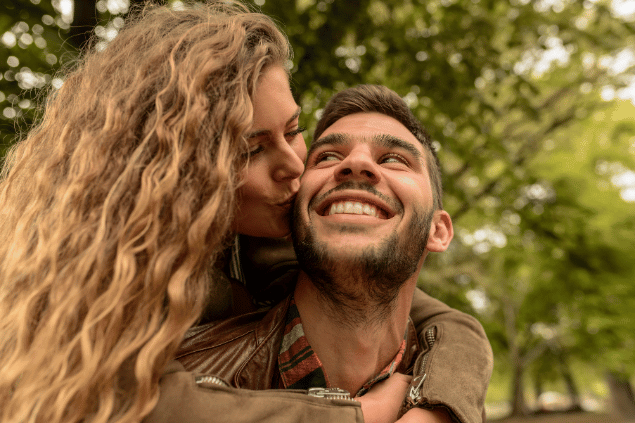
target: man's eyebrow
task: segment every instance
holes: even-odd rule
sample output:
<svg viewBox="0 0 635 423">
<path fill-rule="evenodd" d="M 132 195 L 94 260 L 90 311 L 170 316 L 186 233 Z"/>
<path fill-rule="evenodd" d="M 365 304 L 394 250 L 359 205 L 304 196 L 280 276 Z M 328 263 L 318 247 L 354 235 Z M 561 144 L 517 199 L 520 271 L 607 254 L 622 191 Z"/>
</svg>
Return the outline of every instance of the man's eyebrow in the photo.
<svg viewBox="0 0 635 423">
<path fill-rule="evenodd" d="M 331 145 L 335 146 L 342 145 L 349 141 L 349 136 L 345 134 L 339 133 L 332 133 L 312 142 L 308 151 L 307 156 L 311 156 L 312 152 L 323 145 Z"/>
<path fill-rule="evenodd" d="M 417 160 L 421 158 L 422 154 L 413 144 L 402 139 L 388 134 L 383 134 L 373 137 L 373 141 L 379 145 L 388 148 L 398 148 L 406 151 L 412 155 Z"/>
<path fill-rule="evenodd" d="M 390 149 L 399 148 L 411 154 L 415 159 L 419 160 L 422 156 L 422 154 L 413 144 L 393 135 L 385 134 L 380 134 L 372 137 L 371 141 L 377 145 Z M 313 151 L 323 145 L 331 145 L 336 146 L 343 145 L 350 141 L 350 135 L 341 133 L 333 133 L 321 138 L 311 144 L 308 154 L 309 157 Z"/>
<path fill-rule="evenodd" d="M 265 135 L 270 135 L 272 131 L 264 129 L 266 130 L 264 130 L 254 131 L 254 132 L 247 134 L 246 138 L 249 139 L 259 137 Z M 297 110 L 285 124 L 287 126 L 289 125 L 300 116 L 301 111 L 301 107 L 299 105 L 297 109 Z"/>
</svg>

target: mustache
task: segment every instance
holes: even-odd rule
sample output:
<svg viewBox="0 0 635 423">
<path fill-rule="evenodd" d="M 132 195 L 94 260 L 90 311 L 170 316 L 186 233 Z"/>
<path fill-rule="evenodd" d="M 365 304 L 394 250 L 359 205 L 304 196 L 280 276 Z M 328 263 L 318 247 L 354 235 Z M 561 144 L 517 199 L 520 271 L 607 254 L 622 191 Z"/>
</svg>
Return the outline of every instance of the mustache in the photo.
<svg viewBox="0 0 635 423">
<path fill-rule="evenodd" d="M 316 204 L 320 204 L 324 199 L 335 192 L 345 190 L 359 190 L 366 191 L 381 199 L 381 200 L 387 204 L 397 213 L 401 213 L 403 210 L 403 206 L 400 202 L 381 193 L 371 184 L 367 182 L 361 182 L 349 180 L 331 189 L 325 193 L 315 197 L 309 202 L 309 209 L 313 209 Z"/>
</svg>

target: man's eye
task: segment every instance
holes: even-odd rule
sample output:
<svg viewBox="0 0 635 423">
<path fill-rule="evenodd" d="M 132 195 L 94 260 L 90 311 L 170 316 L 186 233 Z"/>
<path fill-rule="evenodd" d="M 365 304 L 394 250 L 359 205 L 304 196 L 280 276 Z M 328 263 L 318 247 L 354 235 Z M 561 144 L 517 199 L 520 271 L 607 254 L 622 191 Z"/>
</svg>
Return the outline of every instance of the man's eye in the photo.
<svg viewBox="0 0 635 423">
<path fill-rule="evenodd" d="M 340 159 L 333 153 L 331 153 L 325 152 L 327 153 L 322 153 L 317 156 L 315 160 L 315 163 L 317 163 L 329 161 L 336 161 Z"/>
<path fill-rule="evenodd" d="M 397 154 L 391 154 L 385 156 L 381 158 L 380 163 L 391 163 L 408 164 L 408 161 L 403 157 Z"/>
</svg>

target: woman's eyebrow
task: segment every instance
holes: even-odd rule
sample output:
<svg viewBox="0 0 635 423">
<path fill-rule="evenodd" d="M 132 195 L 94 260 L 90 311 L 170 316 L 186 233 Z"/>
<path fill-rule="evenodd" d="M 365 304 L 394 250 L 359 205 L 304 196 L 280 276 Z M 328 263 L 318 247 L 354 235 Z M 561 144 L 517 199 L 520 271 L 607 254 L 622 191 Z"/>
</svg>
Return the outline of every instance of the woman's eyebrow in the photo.
<svg viewBox="0 0 635 423">
<path fill-rule="evenodd" d="M 298 106 L 295 113 L 294 114 L 286 123 L 286 125 L 289 125 L 300 116 L 302 110 L 300 106 Z"/>
<path fill-rule="evenodd" d="M 249 133 L 246 137 L 248 139 L 259 137 L 265 135 L 270 135 L 271 131 L 267 129 L 263 129 L 265 130 L 260 130 Z M 299 105 L 295 112 L 291 117 L 285 124 L 287 126 L 289 125 L 299 117 L 301 112 L 301 108 Z"/>
</svg>

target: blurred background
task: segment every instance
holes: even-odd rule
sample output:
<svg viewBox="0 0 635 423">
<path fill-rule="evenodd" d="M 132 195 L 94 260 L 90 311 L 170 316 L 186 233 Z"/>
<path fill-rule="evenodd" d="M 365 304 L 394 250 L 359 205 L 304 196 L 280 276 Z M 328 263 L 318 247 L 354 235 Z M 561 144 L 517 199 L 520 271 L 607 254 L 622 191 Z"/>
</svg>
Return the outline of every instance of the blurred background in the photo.
<svg viewBox="0 0 635 423">
<path fill-rule="evenodd" d="M 434 138 L 444 170 L 445 207 L 453 217 L 456 235 L 449 251 L 429 258 L 420 279 L 420 287 L 449 304 L 477 317 L 486 329 L 495 354 L 495 366 L 487 400 L 489 420 L 545 422 L 620 422 L 635 421 L 635 258 L 635 0 L 251 0 L 247 3 L 273 17 L 288 35 L 295 52 L 292 66 L 292 86 L 302 110 L 301 121 L 311 132 L 326 100 L 336 91 L 361 83 L 382 83 L 400 93 Z M 75 66 L 79 52 L 94 35 L 93 48 L 104 49 L 117 34 L 130 10 L 143 5 L 141 0 L 3 0 L 0 6 L 0 156 L 38 120 L 45 95 L 64 84 L 64 70 Z M 168 1 L 173 8 L 182 7 L 182 1 Z"/>
</svg>

